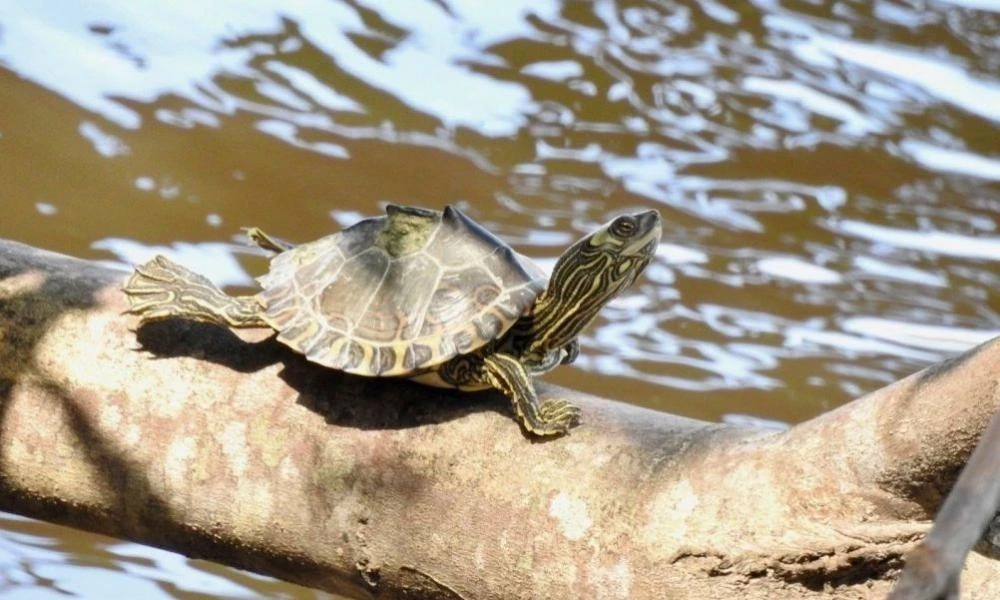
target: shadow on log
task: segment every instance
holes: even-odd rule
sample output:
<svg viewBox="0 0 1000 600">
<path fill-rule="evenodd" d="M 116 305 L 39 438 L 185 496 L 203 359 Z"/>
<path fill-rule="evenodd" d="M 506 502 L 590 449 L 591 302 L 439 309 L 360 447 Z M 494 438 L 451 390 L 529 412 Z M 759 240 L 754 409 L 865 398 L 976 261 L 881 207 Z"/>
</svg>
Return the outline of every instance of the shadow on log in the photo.
<svg viewBox="0 0 1000 600">
<path fill-rule="evenodd" d="M 781 434 L 690 420 L 542 385 L 542 393 L 566 395 L 583 409 L 583 423 L 566 437 L 533 444 L 510 417 L 508 403 L 497 394 L 453 394 L 403 381 L 350 377 L 314 366 L 265 336 L 237 336 L 224 329 L 178 321 L 143 327 L 138 340 L 118 287 L 126 273 L 0 240 L 0 509 L 163 547 L 357 598 L 499 599 L 520 598 L 882 598 L 890 591 L 906 554 L 915 547 L 1000 403 L 1000 345 L 994 340 Z M 963 598 L 1000 598 L 1000 570 L 992 559 L 972 553 L 962 575 Z"/>
</svg>

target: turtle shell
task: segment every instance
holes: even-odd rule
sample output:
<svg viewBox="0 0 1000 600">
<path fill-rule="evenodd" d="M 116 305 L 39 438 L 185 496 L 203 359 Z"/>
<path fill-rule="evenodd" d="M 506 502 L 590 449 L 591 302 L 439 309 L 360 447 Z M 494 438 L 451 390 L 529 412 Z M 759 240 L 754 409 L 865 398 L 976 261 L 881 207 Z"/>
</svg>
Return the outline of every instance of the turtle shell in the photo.
<svg viewBox="0 0 1000 600">
<path fill-rule="evenodd" d="M 452 206 L 442 211 L 390 205 L 385 216 L 366 219 L 337 233 L 281 253 L 272 259 L 270 272 L 258 279 L 263 289 L 256 297 L 263 307 L 265 321 L 278 332 L 278 339 L 314 362 L 354 374 L 374 376 L 405 375 L 425 370 L 460 354 L 471 352 L 504 334 L 531 306 L 547 280 L 540 268 Z"/>
</svg>

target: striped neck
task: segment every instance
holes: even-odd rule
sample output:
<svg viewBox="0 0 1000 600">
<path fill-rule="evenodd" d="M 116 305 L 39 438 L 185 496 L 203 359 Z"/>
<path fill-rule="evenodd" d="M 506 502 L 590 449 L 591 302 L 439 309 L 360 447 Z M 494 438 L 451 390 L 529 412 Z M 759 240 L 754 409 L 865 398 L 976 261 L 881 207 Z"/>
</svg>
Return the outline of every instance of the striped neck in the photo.
<svg viewBox="0 0 1000 600">
<path fill-rule="evenodd" d="M 590 324 L 607 302 L 611 300 L 623 287 L 610 280 L 607 274 L 613 272 L 614 257 L 604 252 L 584 253 L 588 248 L 572 247 L 558 262 L 547 287 L 536 301 L 532 315 L 529 354 L 542 357 L 551 351 L 561 349 L 576 338 Z"/>
<path fill-rule="evenodd" d="M 660 217 L 657 211 L 650 210 L 619 216 L 569 247 L 557 262 L 546 289 L 537 299 L 530 317 L 524 321 L 528 344 L 524 354 L 530 359 L 543 362 L 552 352 L 561 350 L 574 340 L 608 302 L 633 283 L 653 257 L 662 232 Z"/>
</svg>

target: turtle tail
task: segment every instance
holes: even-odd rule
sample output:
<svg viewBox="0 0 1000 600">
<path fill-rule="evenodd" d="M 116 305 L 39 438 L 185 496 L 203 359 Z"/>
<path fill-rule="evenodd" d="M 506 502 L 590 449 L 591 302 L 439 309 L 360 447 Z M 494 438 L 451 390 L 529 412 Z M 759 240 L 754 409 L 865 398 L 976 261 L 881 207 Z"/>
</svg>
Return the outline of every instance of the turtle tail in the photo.
<svg viewBox="0 0 1000 600">
<path fill-rule="evenodd" d="M 251 242 L 263 249 L 272 252 L 279 253 L 294 249 L 295 245 L 282 239 L 273 236 L 256 227 L 250 227 L 243 230 L 246 234 Z"/>
<path fill-rule="evenodd" d="M 137 268 L 122 290 L 129 299 L 130 307 L 127 312 L 138 316 L 142 322 L 170 318 L 182 318 L 232 327 L 269 327 L 262 317 L 261 306 L 253 296 L 234 297 L 226 295 L 206 278 L 162 256 L 158 256 Z"/>
</svg>

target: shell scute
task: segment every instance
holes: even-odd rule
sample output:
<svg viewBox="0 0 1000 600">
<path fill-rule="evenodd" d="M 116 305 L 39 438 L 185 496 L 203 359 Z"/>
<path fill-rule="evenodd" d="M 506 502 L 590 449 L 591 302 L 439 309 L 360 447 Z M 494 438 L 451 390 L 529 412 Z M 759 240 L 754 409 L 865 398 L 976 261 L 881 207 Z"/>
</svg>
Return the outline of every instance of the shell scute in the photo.
<svg viewBox="0 0 1000 600">
<path fill-rule="evenodd" d="M 492 304 L 503 291 L 490 274 L 481 267 L 474 266 L 459 270 L 450 270 L 443 273 L 426 309 L 423 326 L 420 331 L 420 337 L 433 336 L 445 331 L 459 323 L 468 321 L 479 315 L 485 306 Z M 482 304 L 477 300 L 482 297 L 490 300 Z"/>
<path fill-rule="evenodd" d="M 420 337 L 424 313 L 432 298 L 431 290 L 435 289 L 441 270 L 435 262 L 423 254 L 413 254 L 390 262 L 379 292 L 375 294 L 366 310 L 356 322 L 353 334 L 359 338 L 377 342 L 388 343 L 399 340 L 408 341 Z"/>
<path fill-rule="evenodd" d="M 376 295 L 381 292 L 382 285 L 390 265 L 389 255 L 377 249 L 369 249 L 347 259 L 339 271 L 334 284 L 324 282 L 318 295 L 315 307 L 316 316 L 341 315 L 354 326 L 358 325 Z"/>
</svg>

